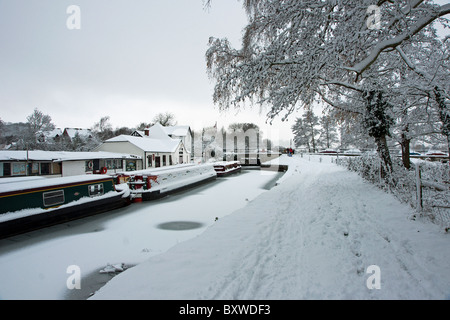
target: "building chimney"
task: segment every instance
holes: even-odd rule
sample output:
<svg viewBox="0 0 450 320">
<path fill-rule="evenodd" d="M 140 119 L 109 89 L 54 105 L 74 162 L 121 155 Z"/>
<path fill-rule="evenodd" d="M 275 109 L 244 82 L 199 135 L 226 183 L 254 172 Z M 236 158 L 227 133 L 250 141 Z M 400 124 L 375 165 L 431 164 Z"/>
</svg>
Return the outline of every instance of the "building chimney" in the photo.
<svg viewBox="0 0 450 320">
<path fill-rule="evenodd" d="M 144 132 L 145 136 L 149 136 L 149 130 L 150 130 L 148 127 L 144 129 Z"/>
</svg>

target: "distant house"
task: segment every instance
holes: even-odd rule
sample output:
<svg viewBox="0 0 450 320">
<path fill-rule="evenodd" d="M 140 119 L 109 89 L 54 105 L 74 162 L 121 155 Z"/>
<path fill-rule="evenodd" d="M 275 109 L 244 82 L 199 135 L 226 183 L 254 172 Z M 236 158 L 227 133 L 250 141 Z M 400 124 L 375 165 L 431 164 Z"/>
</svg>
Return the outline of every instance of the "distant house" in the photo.
<svg viewBox="0 0 450 320">
<path fill-rule="evenodd" d="M 81 139 L 85 140 L 93 138 L 93 134 L 90 129 L 74 128 L 65 128 L 63 134 L 62 134 L 65 140 L 71 141 L 78 135 Z"/>
<path fill-rule="evenodd" d="M 50 131 L 43 131 L 37 132 L 36 137 L 36 138 L 38 142 L 47 143 L 52 143 L 59 142 L 63 135 L 63 131 L 59 128 L 56 128 Z"/>
<path fill-rule="evenodd" d="M 101 151 L 127 153 L 139 155 L 143 160 L 143 169 L 168 166 L 178 164 L 189 163 L 191 158 L 190 148 L 186 147 L 181 138 L 171 138 L 167 133 L 165 128 L 158 123 L 142 131 L 136 131 L 129 135 L 122 135 L 106 140 L 94 150 Z"/>
</svg>

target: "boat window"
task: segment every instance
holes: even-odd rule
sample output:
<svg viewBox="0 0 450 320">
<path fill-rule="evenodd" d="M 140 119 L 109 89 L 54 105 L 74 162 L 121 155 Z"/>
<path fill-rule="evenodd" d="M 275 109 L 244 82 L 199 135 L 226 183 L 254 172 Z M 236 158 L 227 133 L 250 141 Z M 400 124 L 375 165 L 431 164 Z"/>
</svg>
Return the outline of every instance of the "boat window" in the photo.
<svg viewBox="0 0 450 320">
<path fill-rule="evenodd" d="M 91 197 L 101 195 L 105 194 L 104 193 L 103 184 L 93 184 L 95 185 L 90 185 L 88 186 L 89 196 Z"/>
<path fill-rule="evenodd" d="M 58 190 L 56 191 L 44 192 L 43 194 L 43 198 L 44 206 L 46 207 L 53 206 L 64 203 L 64 190 Z"/>
</svg>

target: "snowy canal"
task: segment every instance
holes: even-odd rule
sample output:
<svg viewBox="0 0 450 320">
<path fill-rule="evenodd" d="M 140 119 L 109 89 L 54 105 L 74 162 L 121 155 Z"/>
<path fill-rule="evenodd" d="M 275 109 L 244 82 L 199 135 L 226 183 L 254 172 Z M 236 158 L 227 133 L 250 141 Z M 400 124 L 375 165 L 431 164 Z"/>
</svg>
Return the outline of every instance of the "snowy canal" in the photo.
<svg viewBox="0 0 450 320">
<path fill-rule="evenodd" d="M 159 200 L 132 204 L 127 207 L 99 215 L 44 229 L 6 239 L 0 240 L 0 299 L 85 299 L 108 281 L 115 274 L 108 272 L 134 266 L 152 256 L 166 251 L 178 243 L 194 237 L 200 234 L 217 220 L 244 206 L 260 194 L 273 187 L 283 173 L 255 170 L 244 170 L 240 173 L 222 178 L 183 192 L 178 193 Z M 77 281 L 78 275 L 82 281 Z"/>
</svg>

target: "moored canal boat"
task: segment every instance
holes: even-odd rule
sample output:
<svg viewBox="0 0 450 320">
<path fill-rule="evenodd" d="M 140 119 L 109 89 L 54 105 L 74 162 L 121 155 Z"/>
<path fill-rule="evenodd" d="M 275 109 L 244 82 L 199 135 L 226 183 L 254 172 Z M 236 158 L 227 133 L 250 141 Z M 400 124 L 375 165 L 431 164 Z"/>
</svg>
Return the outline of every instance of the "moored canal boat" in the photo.
<svg viewBox="0 0 450 320">
<path fill-rule="evenodd" d="M 5 182 L 0 181 L 0 239 L 13 235 L 80 218 L 122 207 L 129 203 L 129 190 L 127 185 L 115 185 L 113 177 L 102 175 L 83 175 L 67 177 L 34 179 L 11 179 Z"/>
<path fill-rule="evenodd" d="M 229 175 L 240 171 L 242 167 L 239 161 L 224 161 L 222 162 L 215 162 L 214 164 L 214 168 L 216 172 L 218 177 L 221 177 Z"/>
<path fill-rule="evenodd" d="M 131 197 L 134 202 L 157 199 L 172 193 L 199 185 L 207 182 L 216 179 L 217 175 L 212 164 L 184 164 L 168 167 L 143 170 L 119 173 L 114 176 L 117 183 L 128 183 L 130 189 Z"/>
</svg>

